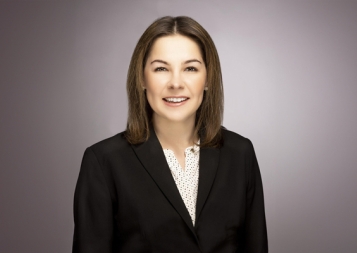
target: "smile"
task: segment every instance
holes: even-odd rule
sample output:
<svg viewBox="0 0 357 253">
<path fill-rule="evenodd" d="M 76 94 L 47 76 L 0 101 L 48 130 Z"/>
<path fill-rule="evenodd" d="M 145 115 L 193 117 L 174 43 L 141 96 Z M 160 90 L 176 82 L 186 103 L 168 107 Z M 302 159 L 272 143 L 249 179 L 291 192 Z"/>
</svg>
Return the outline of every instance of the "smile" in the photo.
<svg viewBox="0 0 357 253">
<path fill-rule="evenodd" d="M 184 97 L 167 97 L 169 98 L 164 98 L 162 99 L 170 103 L 180 103 L 189 99 L 190 98 Z"/>
</svg>

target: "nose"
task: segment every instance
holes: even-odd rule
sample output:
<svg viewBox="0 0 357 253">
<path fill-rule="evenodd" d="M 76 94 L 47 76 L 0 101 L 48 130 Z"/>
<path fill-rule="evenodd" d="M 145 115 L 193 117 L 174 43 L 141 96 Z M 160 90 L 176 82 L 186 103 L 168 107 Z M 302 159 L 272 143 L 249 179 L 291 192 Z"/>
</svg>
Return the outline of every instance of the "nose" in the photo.
<svg viewBox="0 0 357 253">
<path fill-rule="evenodd" d="M 184 85 L 183 82 L 181 74 L 179 71 L 174 71 L 174 73 L 173 71 L 170 79 L 169 88 L 176 89 L 182 88 L 180 89 L 182 89 Z"/>
</svg>

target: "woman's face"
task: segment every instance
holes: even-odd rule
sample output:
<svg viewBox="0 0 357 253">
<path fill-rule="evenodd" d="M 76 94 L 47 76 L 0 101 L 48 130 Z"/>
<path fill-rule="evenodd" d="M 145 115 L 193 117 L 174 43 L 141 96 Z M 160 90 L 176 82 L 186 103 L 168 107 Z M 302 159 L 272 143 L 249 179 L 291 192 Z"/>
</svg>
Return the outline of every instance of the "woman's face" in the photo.
<svg viewBox="0 0 357 253">
<path fill-rule="evenodd" d="M 195 119 L 196 112 L 202 102 L 206 78 L 206 68 L 198 45 L 190 38 L 180 35 L 174 35 L 158 38 L 153 44 L 144 69 L 144 84 L 148 101 L 153 111 L 153 116 L 154 120 L 177 122 L 188 122 Z"/>
</svg>

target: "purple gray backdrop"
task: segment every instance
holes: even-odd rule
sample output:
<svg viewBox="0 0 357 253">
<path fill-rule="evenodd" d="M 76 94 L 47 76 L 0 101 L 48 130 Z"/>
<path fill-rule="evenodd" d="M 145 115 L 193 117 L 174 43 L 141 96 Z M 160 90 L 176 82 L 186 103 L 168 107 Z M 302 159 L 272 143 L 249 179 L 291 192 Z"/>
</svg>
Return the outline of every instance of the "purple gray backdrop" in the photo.
<svg viewBox="0 0 357 253">
<path fill-rule="evenodd" d="M 0 103 L 1 121 L 0 154 L 1 160 L 0 181 L 0 252 L 63 253 L 71 251 L 73 231 L 73 195 L 83 153 L 87 146 L 124 130 L 126 124 L 127 102 L 125 87 L 126 73 L 135 44 L 147 26 L 157 18 L 166 15 L 188 15 L 201 23 L 211 35 L 217 47 L 222 64 L 225 94 L 224 126 L 252 140 L 255 147 L 263 178 L 270 253 L 352 253 L 357 249 L 357 15 L 357 1 L 191 1 L 0 1 Z"/>
</svg>

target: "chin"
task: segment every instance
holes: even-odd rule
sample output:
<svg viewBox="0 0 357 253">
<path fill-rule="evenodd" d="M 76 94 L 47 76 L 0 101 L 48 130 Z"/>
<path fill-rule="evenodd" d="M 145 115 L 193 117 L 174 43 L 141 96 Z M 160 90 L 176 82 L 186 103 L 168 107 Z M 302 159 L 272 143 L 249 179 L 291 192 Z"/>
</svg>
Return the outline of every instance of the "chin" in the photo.
<svg viewBox="0 0 357 253">
<path fill-rule="evenodd" d="M 176 112 L 178 113 L 173 113 L 169 114 L 165 113 L 166 114 L 157 115 L 158 117 L 166 120 L 167 121 L 178 123 L 186 122 L 190 120 L 193 116 L 194 119 L 195 115 L 196 114 L 182 114 L 184 113 Z"/>
<path fill-rule="evenodd" d="M 172 117 L 166 117 L 167 120 L 173 122 L 177 123 L 184 122 L 189 120 L 189 118 L 185 117 L 174 117 L 170 116 Z"/>
</svg>

